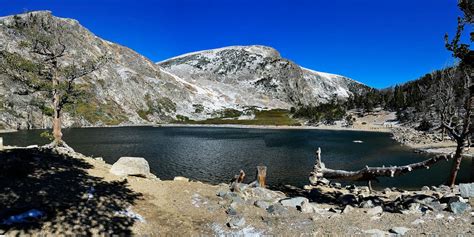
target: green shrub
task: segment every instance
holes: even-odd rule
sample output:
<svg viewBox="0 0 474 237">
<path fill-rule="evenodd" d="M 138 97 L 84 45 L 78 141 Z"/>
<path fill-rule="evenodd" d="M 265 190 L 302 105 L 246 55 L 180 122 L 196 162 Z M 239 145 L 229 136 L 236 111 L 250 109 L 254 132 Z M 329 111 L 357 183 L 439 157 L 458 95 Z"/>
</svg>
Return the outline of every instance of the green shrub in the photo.
<svg viewBox="0 0 474 237">
<path fill-rule="evenodd" d="M 202 113 L 204 110 L 204 106 L 200 104 L 193 104 L 193 108 L 195 109 L 194 113 Z"/>
</svg>

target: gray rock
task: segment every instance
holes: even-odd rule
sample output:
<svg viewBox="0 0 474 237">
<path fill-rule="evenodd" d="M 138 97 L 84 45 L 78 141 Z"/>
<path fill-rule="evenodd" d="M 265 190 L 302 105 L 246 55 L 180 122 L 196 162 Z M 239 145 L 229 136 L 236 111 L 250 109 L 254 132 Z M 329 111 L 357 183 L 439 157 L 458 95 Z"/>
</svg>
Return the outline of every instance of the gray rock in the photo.
<svg viewBox="0 0 474 237">
<path fill-rule="evenodd" d="M 363 201 L 360 205 L 360 207 L 365 208 L 373 208 L 374 206 L 374 202 L 373 204 L 372 200 L 366 200 L 368 201 Z"/>
<path fill-rule="evenodd" d="M 470 198 L 474 197 L 474 183 L 463 183 L 459 184 L 459 190 L 462 197 L 466 198 Z"/>
<path fill-rule="evenodd" d="M 228 222 L 227 221 L 227 226 L 231 228 L 236 228 L 243 227 L 245 225 L 245 221 L 244 217 L 240 216 L 232 216 Z"/>
<path fill-rule="evenodd" d="M 354 189 L 358 188 L 357 187 L 356 185 L 352 184 L 348 185 L 346 185 L 345 188 L 349 190 Z"/>
<path fill-rule="evenodd" d="M 346 205 L 342 212 L 344 214 L 348 214 L 352 212 L 353 212 L 354 208 L 352 206 L 348 205 Z"/>
<path fill-rule="evenodd" d="M 295 197 L 293 198 L 292 198 L 280 200 L 280 202 L 283 206 L 287 207 L 291 207 L 296 208 L 301 207 L 301 206 L 304 202 L 308 202 L 310 201 L 306 198 L 302 197 Z"/>
<path fill-rule="evenodd" d="M 363 186 L 359 187 L 360 189 L 360 191 L 368 193 L 370 192 L 370 190 L 368 186 Z"/>
<path fill-rule="evenodd" d="M 407 206 L 409 207 L 405 210 L 406 209 L 401 210 L 401 213 L 406 214 L 420 214 L 422 213 L 422 209 L 420 204 L 418 203 L 411 203 Z"/>
<path fill-rule="evenodd" d="M 430 191 L 430 188 L 427 186 L 423 186 L 421 189 L 421 191 Z"/>
<path fill-rule="evenodd" d="M 258 187 L 254 188 L 247 188 L 243 191 L 243 195 L 247 197 L 247 198 L 251 198 L 257 200 L 261 200 L 268 201 L 273 203 L 276 202 L 281 199 L 286 198 L 285 194 L 281 192 L 275 191 L 269 189 Z"/>
<path fill-rule="evenodd" d="M 231 190 L 235 192 L 241 192 L 247 189 L 248 185 L 249 184 L 239 183 L 234 182 L 231 186 Z"/>
<path fill-rule="evenodd" d="M 314 211 L 313 205 L 312 205 L 308 202 L 303 202 L 299 208 L 298 209 L 303 213 L 313 213 Z"/>
<path fill-rule="evenodd" d="M 226 213 L 229 215 L 237 215 L 237 211 L 234 209 L 236 208 L 230 207 L 226 210 Z"/>
<path fill-rule="evenodd" d="M 392 233 L 399 235 L 404 235 L 408 232 L 409 228 L 403 227 L 394 227 L 390 229 L 389 232 Z"/>
<path fill-rule="evenodd" d="M 140 157 L 121 157 L 118 161 L 113 164 L 110 170 L 111 173 L 115 175 L 122 176 L 128 175 L 137 176 L 141 176 L 146 177 L 150 175 L 150 168 L 148 163 L 144 158 Z"/>
<path fill-rule="evenodd" d="M 461 202 L 465 203 L 467 201 L 462 198 L 463 197 L 457 196 L 453 196 L 451 197 L 450 197 L 448 201 L 448 205 L 455 202 Z"/>
<path fill-rule="evenodd" d="M 330 181 L 328 179 L 324 178 L 319 178 L 317 181 L 318 184 L 323 185 L 329 185 L 330 183 Z"/>
<path fill-rule="evenodd" d="M 375 215 L 383 213 L 383 210 L 381 206 L 377 206 L 372 208 L 368 210 L 367 209 L 367 214 L 372 216 Z"/>
<path fill-rule="evenodd" d="M 389 235 L 389 233 L 388 232 L 377 229 L 372 229 L 364 231 L 364 233 L 370 236 L 377 237 L 383 237 Z"/>
<path fill-rule="evenodd" d="M 271 205 L 267 208 L 267 212 L 274 215 L 282 215 L 287 214 L 288 210 L 288 209 L 279 203 L 277 204 Z"/>
<path fill-rule="evenodd" d="M 343 186 L 339 183 L 335 182 L 334 183 L 330 183 L 330 187 L 331 186 L 335 188 L 340 188 Z"/>
<path fill-rule="evenodd" d="M 417 219 L 410 223 L 413 225 L 419 225 L 423 223 L 425 223 L 425 221 L 419 218 L 420 219 Z"/>
<path fill-rule="evenodd" d="M 463 214 L 465 212 L 470 210 L 471 208 L 471 207 L 468 203 L 460 202 L 453 202 L 449 204 L 449 207 L 452 212 L 456 214 Z"/>
<path fill-rule="evenodd" d="M 244 201 L 237 193 L 233 192 L 218 191 L 217 195 L 227 200 L 229 200 L 233 203 L 243 203 Z"/>
<path fill-rule="evenodd" d="M 328 211 L 330 212 L 337 213 L 341 213 L 341 210 L 331 207 L 331 209 L 330 207 Z"/>
<path fill-rule="evenodd" d="M 220 197 L 225 197 L 227 195 L 228 191 L 220 190 L 215 194 Z"/>
<path fill-rule="evenodd" d="M 254 202 L 254 205 L 260 208 L 266 209 L 271 205 L 267 202 L 262 200 L 258 200 Z"/>
<path fill-rule="evenodd" d="M 433 201 L 426 204 L 430 206 L 429 207 L 433 209 L 433 211 L 437 211 L 440 212 L 444 210 L 447 206 L 446 204 L 442 204 L 438 201 Z"/>
<path fill-rule="evenodd" d="M 437 191 L 444 193 L 451 193 L 452 191 L 450 187 L 445 185 L 441 185 L 439 186 Z"/>
<path fill-rule="evenodd" d="M 189 182 L 189 178 L 184 177 L 180 176 L 175 176 L 177 177 L 173 177 L 175 178 L 172 180 L 177 181 Z"/>
<path fill-rule="evenodd" d="M 341 195 L 337 200 L 340 204 L 345 205 L 354 205 L 358 203 L 358 197 L 354 194 L 343 194 L 345 195 Z"/>
</svg>

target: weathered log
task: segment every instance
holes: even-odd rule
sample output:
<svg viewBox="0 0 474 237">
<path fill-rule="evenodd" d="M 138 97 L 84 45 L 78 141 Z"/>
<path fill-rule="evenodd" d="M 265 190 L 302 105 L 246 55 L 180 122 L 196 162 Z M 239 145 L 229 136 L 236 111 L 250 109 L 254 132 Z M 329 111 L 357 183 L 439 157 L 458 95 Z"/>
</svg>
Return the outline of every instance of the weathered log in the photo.
<svg viewBox="0 0 474 237">
<path fill-rule="evenodd" d="M 239 174 L 236 178 L 236 182 L 238 183 L 242 183 L 245 177 L 245 172 L 242 170 L 240 170 Z"/>
<path fill-rule="evenodd" d="M 318 147 L 316 163 L 313 170 L 310 174 L 309 180 L 312 185 L 316 185 L 318 177 L 323 177 L 329 179 L 335 179 L 353 181 L 366 181 L 377 180 L 377 177 L 393 177 L 402 175 L 418 169 L 429 169 L 433 165 L 443 160 L 447 161 L 453 158 L 452 154 L 448 155 L 439 155 L 421 162 L 415 163 L 410 164 L 402 166 L 380 167 L 370 167 L 366 166 L 365 168 L 355 171 L 338 170 L 330 169 L 325 167 L 324 163 L 321 162 L 321 152 Z"/>
</svg>

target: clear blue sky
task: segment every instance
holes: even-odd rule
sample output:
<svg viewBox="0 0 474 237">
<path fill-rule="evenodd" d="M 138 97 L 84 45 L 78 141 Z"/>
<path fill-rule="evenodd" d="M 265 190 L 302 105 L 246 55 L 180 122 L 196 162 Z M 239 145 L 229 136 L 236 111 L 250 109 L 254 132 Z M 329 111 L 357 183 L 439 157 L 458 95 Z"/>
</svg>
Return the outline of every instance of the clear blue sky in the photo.
<svg viewBox="0 0 474 237">
<path fill-rule="evenodd" d="M 433 70 L 441 68 L 453 62 L 449 53 L 444 48 L 443 36 L 445 32 L 454 33 L 456 25 L 456 17 L 462 14 L 456 7 L 457 0 L 290 0 L 286 1 L 274 0 L 259 1 L 255 0 L 170 0 L 164 1 L 136 0 L 0 0 L 0 16 L 35 10 L 50 10 L 57 16 L 74 18 L 97 35 L 108 40 L 130 47 L 154 61 L 158 61 L 187 52 L 233 45 L 247 45 L 258 44 L 274 47 L 285 57 L 301 65 L 315 70 L 341 74 L 375 87 L 381 88 L 414 79 Z"/>
</svg>

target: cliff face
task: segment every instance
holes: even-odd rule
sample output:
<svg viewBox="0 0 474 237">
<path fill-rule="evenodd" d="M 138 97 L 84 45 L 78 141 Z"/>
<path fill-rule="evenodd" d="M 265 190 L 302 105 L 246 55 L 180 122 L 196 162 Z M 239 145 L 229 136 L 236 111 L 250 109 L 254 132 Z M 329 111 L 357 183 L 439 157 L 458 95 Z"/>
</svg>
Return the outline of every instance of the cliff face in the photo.
<svg viewBox="0 0 474 237">
<path fill-rule="evenodd" d="M 64 27 L 64 43 L 67 48 L 65 56 L 59 60 L 62 65 L 85 61 L 92 58 L 108 55 L 111 60 L 99 70 L 77 81 L 87 92 L 87 97 L 64 109 L 64 126 L 92 126 L 150 124 L 172 121 L 181 115 L 194 119 L 206 119 L 214 116 L 220 111 L 230 108 L 239 110 L 249 107 L 272 108 L 288 108 L 292 106 L 313 104 L 327 101 L 333 95 L 343 98 L 360 89 L 366 87 L 345 77 L 303 69 L 291 61 L 281 58 L 277 51 L 269 47 L 255 46 L 230 47 L 193 53 L 173 58 L 156 64 L 130 49 L 99 38 L 79 24 L 76 20 L 54 17 L 48 11 L 28 13 L 51 19 Z M 26 84 L 9 76 L 0 74 L 0 127 L 18 129 L 41 128 L 51 127 L 51 100 L 47 93 L 30 91 Z M 13 27 L 14 22 L 26 18 L 26 13 L 15 16 L 0 17 L 0 50 L 19 55 L 22 59 L 36 63 L 41 62 L 22 45 L 32 40 Z"/>
</svg>

